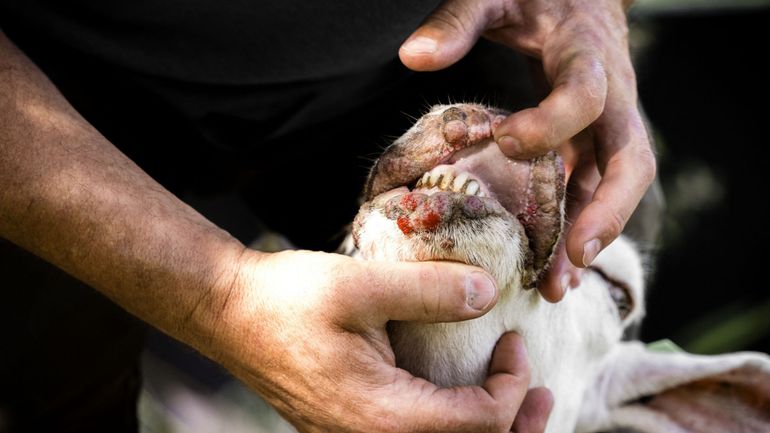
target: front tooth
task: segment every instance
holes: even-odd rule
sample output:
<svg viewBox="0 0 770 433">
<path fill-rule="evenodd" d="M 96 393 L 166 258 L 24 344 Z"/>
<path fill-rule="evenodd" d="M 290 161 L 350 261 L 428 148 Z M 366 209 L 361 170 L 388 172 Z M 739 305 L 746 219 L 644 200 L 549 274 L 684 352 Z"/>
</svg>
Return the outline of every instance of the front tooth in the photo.
<svg viewBox="0 0 770 433">
<path fill-rule="evenodd" d="M 452 184 L 453 178 L 453 174 L 451 171 L 447 171 L 443 176 L 440 182 L 439 188 L 443 190 L 449 190 Z"/>
<path fill-rule="evenodd" d="M 423 186 L 428 186 L 428 184 L 430 180 L 430 173 L 428 172 L 426 172 L 423 176 L 421 180 L 422 187 Z"/>
<path fill-rule="evenodd" d="M 472 181 L 469 181 L 465 189 L 465 194 L 470 195 L 476 195 L 480 188 L 479 183 L 474 180 L 470 180 Z"/>
<path fill-rule="evenodd" d="M 445 175 L 450 172 L 449 168 L 446 166 L 440 166 L 434 168 L 430 173 L 430 180 L 429 187 L 438 186 L 442 179 Z"/>
<path fill-rule="evenodd" d="M 434 169 L 430 172 L 429 185 L 431 187 L 435 186 L 438 181 L 440 176 L 442 175 L 441 171 L 437 169 Z"/>
<path fill-rule="evenodd" d="M 462 173 L 454 179 L 452 186 L 452 190 L 456 192 L 462 192 L 462 188 L 465 183 L 468 179 L 468 174 L 466 173 Z"/>
<path fill-rule="evenodd" d="M 423 175 L 418 181 L 416 185 L 416 187 L 427 187 L 430 177 L 428 172 L 427 172 L 423 174 Z"/>
</svg>

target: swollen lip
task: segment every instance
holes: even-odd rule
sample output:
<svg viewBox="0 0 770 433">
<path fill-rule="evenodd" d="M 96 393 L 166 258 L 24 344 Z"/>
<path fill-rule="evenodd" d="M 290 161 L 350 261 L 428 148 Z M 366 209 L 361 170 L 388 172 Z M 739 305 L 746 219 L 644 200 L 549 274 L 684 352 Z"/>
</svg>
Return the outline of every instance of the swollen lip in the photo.
<svg viewBox="0 0 770 433">
<path fill-rule="evenodd" d="M 446 161 L 431 168 L 427 171 L 408 188 L 404 186 L 390 190 L 377 197 L 377 202 L 383 204 L 393 197 L 411 192 L 417 192 L 428 195 L 444 191 L 468 192 L 472 195 L 494 199 L 514 216 L 525 212 L 533 198 L 531 181 L 532 167 L 530 161 L 514 160 L 505 156 L 493 140 L 485 143 L 463 149 L 451 155 Z M 455 187 L 454 182 L 458 178 L 465 181 L 460 183 L 470 185 L 475 184 L 472 188 L 463 190 L 461 186 Z M 445 185 L 439 186 L 440 179 L 449 180 Z"/>
<path fill-rule="evenodd" d="M 403 186 L 382 193 L 377 196 L 373 199 L 373 204 L 377 206 L 383 206 L 394 197 L 401 196 L 410 192 L 410 188 Z"/>
</svg>

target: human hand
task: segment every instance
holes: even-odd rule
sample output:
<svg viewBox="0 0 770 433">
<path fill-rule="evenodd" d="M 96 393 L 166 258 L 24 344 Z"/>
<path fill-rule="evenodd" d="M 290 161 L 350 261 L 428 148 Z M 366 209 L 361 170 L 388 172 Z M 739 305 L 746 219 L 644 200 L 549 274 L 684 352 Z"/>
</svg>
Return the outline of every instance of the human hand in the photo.
<svg viewBox="0 0 770 433">
<path fill-rule="evenodd" d="M 579 272 L 569 262 L 580 268 L 589 265 L 600 251 L 618 236 L 655 176 L 655 159 L 646 129 L 638 108 L 635 76 L 629 55 L 624 7 L 620 0 L 538 0 L 528 1 L 502 0 L 446 0 L 403 44 L 399 54 L 403 63 L 414 70 L 427 71 L 445 68 L 462 58 L 482 36 L 541 60 L 542 71 L 552 90 L 538 106 L 513 113 L 496 128 L 495 137 L 502 151 L 510 157 L 528 159 L 558 148 L 562 152 L 569 181 L 567 217 L 569 228 L 550 271 L 539 287 L 541 294 L 550 301 L 559 301 L 569 286 L 578 285 Z"/>
<path fill-rule="evenodd" d="M 465 320 L 477 317 L 491 309 L 499 295 L 491 279 L 477 268 L 457 263 L 386 263 L 357 261 L 346 256 L 306 251 L 289 251 L 268 255 L 248 250 L 240 262 L 238 276 L 233 282 L 222 311 L 209 355 L 258 392 L 301 432 L 509 432 L 518 410 L 516 432 L 542 432 L 552 403 L 550 392 L 541 388 L 528 391 L 529 375 L 526 351 L 521 338 L 515 334 L 506 334 L 500 339 L 491 363 L 488 378 L 482 386 L 441 389 L 396 367 L 385 328 L 389 319 L 429 322 Z"/>
</svg>

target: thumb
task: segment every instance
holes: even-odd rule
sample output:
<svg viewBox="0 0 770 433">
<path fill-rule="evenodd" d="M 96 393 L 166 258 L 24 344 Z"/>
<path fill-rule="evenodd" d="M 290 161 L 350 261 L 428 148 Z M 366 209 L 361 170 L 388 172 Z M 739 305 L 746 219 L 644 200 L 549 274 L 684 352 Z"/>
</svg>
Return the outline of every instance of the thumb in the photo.
<svg viewBox="0 0 770 433">
<path fill-rule="evenodd" d="M 358 303 L 362 314 L 383 323 L 389 320 L 426 322 L 430 323 L 460 321 L 479 317 L 491 309 L 498 299 L 499 292 L 492 278 L 481 269 L 464 264 L 449 262 L 388 262 L 362 262 L 369 267 L 365 284 L 369 286 L 367 298 Z"/>
<path fill-rule="evenodd" d="M 476 0 L 447 0 L 440 5 L 402 45 L 399 51 L 399 56 L 403 64 L 412 70 L 421 71 L 433 71 L 445 68 L 455 63 L 469 52 L 489 23 L 489 2 L 480 2 Z"/>
</svg>

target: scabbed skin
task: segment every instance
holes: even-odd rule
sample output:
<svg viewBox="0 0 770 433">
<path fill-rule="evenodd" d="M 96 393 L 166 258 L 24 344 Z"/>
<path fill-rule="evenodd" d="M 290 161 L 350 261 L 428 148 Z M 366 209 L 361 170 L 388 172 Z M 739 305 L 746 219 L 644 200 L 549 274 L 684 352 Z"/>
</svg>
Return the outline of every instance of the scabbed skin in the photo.
<svg viewBox="0 0 770 433">
<path fill-rule="evenodd" d="M 554 152 L 528 161 L 517 161 L 505 157 L 493 141 L 493 129 L 508 114 L 503 111 L 475 104 L 460 104 L 452 106 L 439 106 L 418 120 L 410 130 L 386 149 L 371 170 L 365 190 L 365 208 L 382 207 L 388 217 L 395 220 L 405 236 L 410 236 L 436 230 L 443 225 L 456 223 L 460 219 L 476 219 L 502 215 L 506 211 L 514 216 L 524 228 L 528 250 L 526 257 L 526 287 L 533 287 L 545 270 L 562 230 L 564 191 L 564 169 L 560 158 Z M 425 173 L 440 165 L 448 165 L 452 170 L 469 172 L 478 178 L 489 197 L 478 197 L 455 192 L 414 189 L 410 191 L 403 187 L 413 185 Z M 354 223 L 354 238 L 360 225 Z M 384 194 L 389 200 L 376 199 Z"/>
<path fill-rule="evenodd" d="M 370 173 L 364 195 L 367 201 L 384 192 L 413 182 L 424 173 L 447 159 L 455 152 L 465 148 L 492 139 L 493 127 L 505 118 L 506 112 L 474 104 L 462 104 L 446 108 L 434 107 L 431 112 L 420 118 L 414 126 L 387 148 L 381 157 L 377 160 Z"/>
<path fill-rule="evenodd" d="M 529 161 L 514 161 L 502 154 L 492 136 L 495 124 L 503 118 L 504 113 L 477 105 L 460 104 L 435 108 L 386 151 L 372 170 L 366 193 L 366 199 L 353 223 L 352 234 L 361 259 L 383 261 L 418 261 L 441 260 L 463 262 L 483 268 L 494 278 L 500 290 L 498 302 L 487 314 L 472 320 L 448 323 L 390 322 L 387 329 L 397 366 L 440 386 L 482 385 L 487 376 L 487 370 L 495 345 L 504 332 L 516 330 L 527 344 L 532 375 L 531 386 L 549 386 L 556 398 L 547 433 L 572 431 L 578 416 L 583 390 L 596 374 L 601 358 L 622 335 L 622 327 L 606 284 L 596 277 L 591 280 L 592 285 L 566 293 L 564 301 L 554 304 L 544 301 L 536 290 L 522 290 L 534 286 L 546 268 L 562 229 L 564 178 L 562 163 L 554 153 Z M 608 256 L 600 256 L 596 262 L 601 264 Z"/>
<path fill-rule="evenodd" d="M 464 262 L 484 268 L 497 282 L 501 294 L 493 309 L 476 319 L 450 323 L 388 322 L 388 333 L 396 365 L 441 387 L 484 384 L 494 348 L 503 332 L 516 331 L 526 343 L 531 375 L 530 387 L 549 387 L 555 399 L 545 433 L 591 433 L 627 427 L 643 433 L 671 432 L 708 433 L 769 431 L 770 359 L 766 354 L 740 353 L 712 357 L 675 353 L 658 353 L 646 349 L 641 343 L 621 343 L 622 332 L 644 316 L 644 274 L 639 251 L 623 235 L 608 245 L 581 276 L 579 287 L 566 292 L 561 303 L 548 303 L 535 290 L 525 290 L 543 270 L 561 230 L 564 191 L 562 166 L 554 154 L 528 162 L 506 159 L 490 136 L 501 113 L 479 106 L 462 104 L 434 108 L 387 151 L 372 171 L 367 189 L 367 199 L 355 220 L 352 234 L 358 251 L 350 252 L 365 260 L 390 261 L 446 260 Z"/>
</svg>

